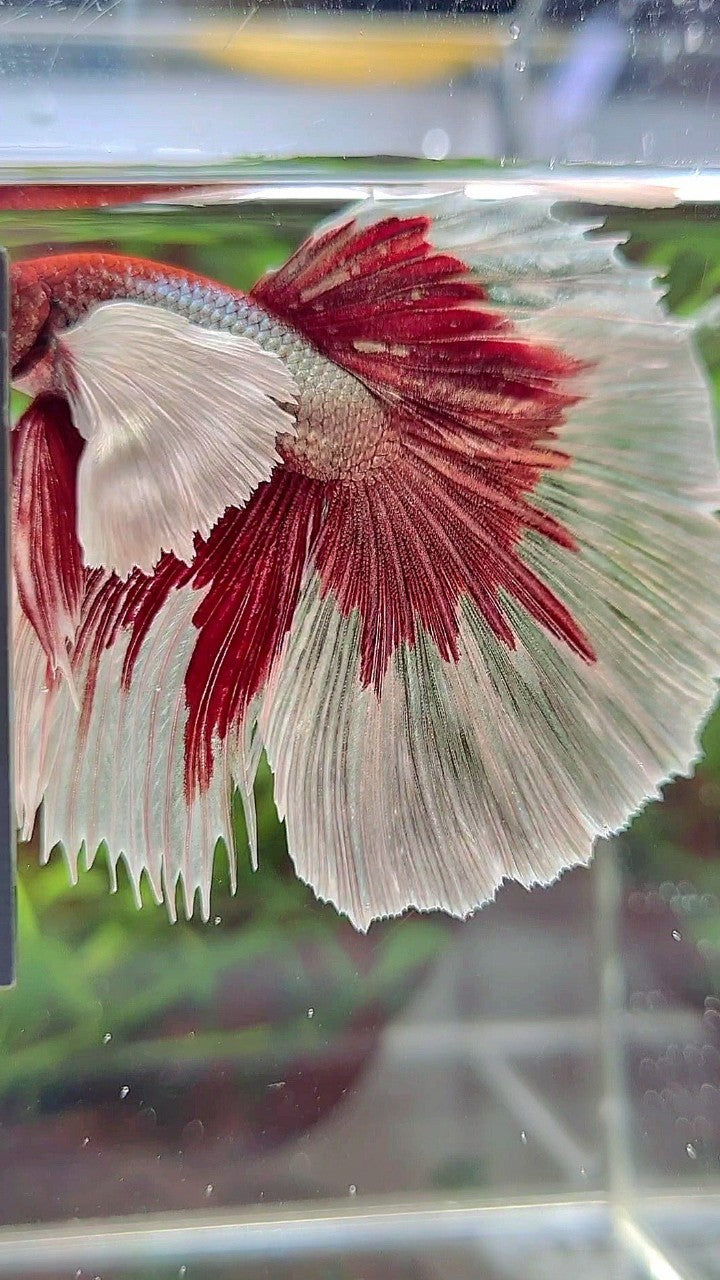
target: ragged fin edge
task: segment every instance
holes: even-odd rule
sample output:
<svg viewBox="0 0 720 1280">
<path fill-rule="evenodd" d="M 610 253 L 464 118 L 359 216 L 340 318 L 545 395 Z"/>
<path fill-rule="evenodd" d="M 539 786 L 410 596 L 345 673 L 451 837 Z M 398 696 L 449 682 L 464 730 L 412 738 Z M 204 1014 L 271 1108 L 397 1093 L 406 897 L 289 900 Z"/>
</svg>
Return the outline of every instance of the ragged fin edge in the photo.
<svg viewBox="0 0 720 1280">
<path fill-rule="evenodd" d="M 41 855 L 46 859 L 55 845 L 62 845 L 74 879 L 82 849 L 90 866 L 101 843 L 107 846 L 112 877 L 123 859 L 138 902 L 144 875 L 157 902 L 163 900 L 174 917 L 177 886 L 181 886 L 186 914 L 191 915 L 198 897 L 203 918 L 209 915 L 212 868 L 217 841 L 221 838 L 229 854 L 231 889 L 237 883 L 231 799 L 236 785 L 244 807 L 251 860 L 258 862 L 253 787 L 262 747 L 254 726 L 258 697 L 292 620 L 322 504 L 321 486 L 282 470 L 253 496 L 246 509 L 227 511 L 190 567 L 168 556 L 150 578 L 136 572 L 126 582 L 97 570 L 88 575 L 73 660 L 73 674 L 82 698 L 79 710 L 60 682 L 45 692 L 41 751 L 26 747 L 18 803 L 30 824 L 44 795 Z M 16 651 L 19 694 L 28 705 L 27 723 L 35 706 L 38 643 L 28 626 Z"/>
<path fill-rule="evenodd" d="M 124 687 L 123 668 L 132 639 L 131 627 L 117 631 L 111 644 L 96 645 L 110 593 L 119 589 L 100 575 L 94 575 L 84 606 L 84 618 L 97 618 L 95 632 L 80 639 L 75 671 L 85 699 L 79 713 L 63 686 L 53 690 L 41 786 L 44 793 L 41 854 L 46 859 L 57 844 L 62 846 L 73 878 L 77 878 L 78 858 L 84 848 L 86 865 L 91 866 L 101 845 L 106 843 L 112 876 L 120 860 L 124 861 L 139 904 L 142 878 L 146 875 L 154 900 L 164 903 L 174 919 L 176 890 L 181 884 L 186 915 L 191 915 L 198 895 L 203 919 L 209 917 L 212 864 L 218 839 L 223 839 L 232 862 L 231 788 L 226 744 L 216 743 L 213 777 L 204 792 L 188 803 L 184 780 L 184 750 L 187 715 L 183 680 L 195 639 L 192 617 L 199 599 L 187 585 L 171 591 L 147 627 L 143 643 L 135 656 L 133 679 Z"/>
</svg>

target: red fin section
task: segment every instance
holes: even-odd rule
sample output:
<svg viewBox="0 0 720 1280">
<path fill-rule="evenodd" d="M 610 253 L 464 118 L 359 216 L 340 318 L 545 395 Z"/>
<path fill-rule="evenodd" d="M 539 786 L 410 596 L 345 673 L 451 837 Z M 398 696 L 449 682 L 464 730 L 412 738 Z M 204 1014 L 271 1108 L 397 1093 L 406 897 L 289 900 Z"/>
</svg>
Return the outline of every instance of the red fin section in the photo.
<svg viewBox="0 0 720 1280">
<path fill-rule="evenodd" d="M 53 670 L 69 670 L 69 650 L 72 646 L 80 614 L 84 576 L 81 552 L 76 534 L 76 475 L 83 441 L 73 427 L 67 403 L 58 397 L 45 396 L 37 398 L 23 415 L 12 434 L 13 492 L 13 566 L 21 605 L 40 641 Z"/>
<path fill-rule="evenodd" d="M 293 617 L 307 561 L 308 548 L 317 533 L 323 499 L 322 486 L 283 469 L 270 482 L 260 487 L 244 511 L 229 510 L 198 557 L 194 585 L 208 590 L 193 619 L 200 632 L 186 676 L 186 693 L 189 712 L 186 734 L 186 782 L 190 793 L 208 784 L 211 769 L 213 738 L 224 739 L 232 726 L 240 723 L 247 706 L 266 680 L 272 662 L 279 653 Z"/>
<path fill-rule="evenodd" d="M 431 636 L 444 660 L 458 658 L 458 603 L 462 597 L 473 601 L 496 636 L 511 649 L 515 644 L 514 632 L 502 609 L 500 590 L 513 595 L 545 628 L 588 661 L 594 658 L 592 647 L 566 608 L 521 560 L 514 548 L 519 525 L 537 528 L 562 546 L 573 546 L 563 527 L 499 490 L 491 505 L 487 477 L 470 468 L 438 469 L 431 458 L 413 457 L 391 470 L 371 474 L 363 482 L 335 486 L 315 556 L 325 592 L 331 591 L 344 615 L 357 609 L 361 619 L 361 680 L 379 690 L 392 655 L 403 642 L 413 646 L 419 625 Z"/>
<path fill-rule="evenodd" d="M 502 593 L 513 596 L 548 630 L 589 661 L 594 650 L 560 601 L 531 573 L 517 552 L 524 533 L 532 529 L 571 551 L 574 541 L 560 523 L 532 505 L 532 493 L 544 471 L 563 469 L 569 459 L 553 446 L 552 436 L 566 409 L 577 401 L 570 382 L 582 366 L 556 349 L 520 338 L 461 260 L 432 248 L 430 219 L 392 217 L 364 229 L 349 221 L 307 241 L 281 270 L 261 281 L 251 295 L 368 385 L 388 406 L 400 448 L 393 463 L 333 489 L 317 555 L 321 577 L 345 613 L 358 609 L 362 622 L 362 679 L 379 689 L 392 654 L 401 643 L 414 643 L 417 625 L 429 632 L 445 660 L 456 660 L 459 598 L 472 598 L 496 636 L 511 648 L 516 641 L 502 604 Z"/>
<path fill-rule="evenodd" d="M 247 706 L 264 683 L 292 621 L 307 560 L 308 546 L 317 533 L 323 497 L 321 486 L 294 473 L 280 470 L 271 481 L 261 486 L 244 510 L 229 509 L 205 543 L 198 539 L 196 557 L 190 567 L 166 555 L 151 578 L 136 571 L 126 582 L 97 570 L 90 574 L 76 650 L 78 662 L 89 659 L 83 701 L 83 721 L 89 724 L 98 662 L 104 649 L 115 643 L 121 632 L 130 633 L 124 661 L 123 685 L 128 688 L 140 650 L 153 622 L 172 591 L 187 584 L 202 592 L 193 621 L 199 634 L 185 676 L 187 709 L 185 765 L 188 797 L 205 788 L 211 779 L 214 740 L 224 740 L 232 727 L 240 724 Z"/>
<path fill-rule="evenodd" d="M 303 333 L 325 354 L 362 379 L 385 399 L 409 407 L 439 429 L 456 424 L 492 437 L 515 425 L 523 439 L 548 431 L 574 397 L 557 383 L 577 371 L 579 365 L 554 349 L 515 338 L 509 320 L 490 303 L 480 283 L 470 277 L 467 266 L 452 255 L 437 251 L 428 240 L 431 223 L 427 217 L 391 218 L 361 229 L 352 221 L 309 239 L 280 270 L 262 279 L 251 293 L 254 300 Z"/>
</svg>

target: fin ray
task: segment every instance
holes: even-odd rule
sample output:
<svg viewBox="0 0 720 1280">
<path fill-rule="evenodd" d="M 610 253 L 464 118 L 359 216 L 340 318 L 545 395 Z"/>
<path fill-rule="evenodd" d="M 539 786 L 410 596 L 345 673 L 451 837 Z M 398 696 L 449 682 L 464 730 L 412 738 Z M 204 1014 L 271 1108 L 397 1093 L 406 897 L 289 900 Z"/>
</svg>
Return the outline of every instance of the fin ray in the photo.
<svg viewBox="0 0 720 1280">
<path fill-rule="evenodd" d="M 12 433 L 13 485 L 12 507 L 14 576 L 22 608 L 30 620 L 53 672 L 59 670 L 71 682 L 70 655 L 79 620 L 84 578 L 81 553 L 76 533 L 76 484 L 81 441 L 72 424 L 66 402 L 54 396 L 39 396 L 25 411 Z"/>
<path fill-rule="evenodd" d="M 90 311 L 85 319 L 58 339 L 59 361 L 77 429 L 87 442 L 79 467 L 78 528 L 86 562 L 128 576 L 134 567 L 150 573 L 166 551 L 188 562 L 193 559 L 195 536 L 206 537 L 227 506 L 242 507 L 259 484 L 268 479 L 279 459 L 277 436 L 294 432 L 294 420 L 287 408 L 297 401 L 295 381 L 278 357 L 261 349 L 252 339 L 201 327 L 172 312 L 131 302 L 108 302 Z"/>
</svg>

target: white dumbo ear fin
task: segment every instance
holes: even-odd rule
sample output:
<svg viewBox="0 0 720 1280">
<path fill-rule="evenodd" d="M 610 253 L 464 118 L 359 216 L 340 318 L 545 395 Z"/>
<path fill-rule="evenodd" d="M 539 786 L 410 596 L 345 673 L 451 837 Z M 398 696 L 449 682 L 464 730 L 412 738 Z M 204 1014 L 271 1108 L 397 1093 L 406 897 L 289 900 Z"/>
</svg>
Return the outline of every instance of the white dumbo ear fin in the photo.
<svg viewBox="0 0 720 1280">
<path fill-rule="evenodd" d="M 242 507 L 259 484 L 269 478 L 278 459 L 276 437 L 293 432 L 297 386 L 281 360 L 248 337 L 203 328 L 172 312 L 132 302 L 112 302 L 97 307 L 58 340 L 58 369 L 71 405 L 75 426 L 87 442 L 80 463 L 78 481 L 78 531 L 86 565 L 104 567 L 125 578 L 135 567 L 150 573 L 164 551 L 190 562 L 193 556 L 195 534 L 205 537 L 228 506 Z"/>
</svg>

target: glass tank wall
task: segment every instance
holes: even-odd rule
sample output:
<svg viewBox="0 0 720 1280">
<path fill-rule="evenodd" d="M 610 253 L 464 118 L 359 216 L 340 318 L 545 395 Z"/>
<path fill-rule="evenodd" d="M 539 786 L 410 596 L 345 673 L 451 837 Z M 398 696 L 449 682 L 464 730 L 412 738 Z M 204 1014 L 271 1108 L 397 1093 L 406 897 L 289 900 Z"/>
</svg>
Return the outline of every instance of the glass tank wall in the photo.
<svg viewBox="0 0 720 1280">
<path fill-rule="evenodd" d="M 251 870 L 237 804 L 238 890 L 231 895 L 223 859 L 217 856 L 210 919 L 174 922 L 148 899 L 138 912 L 124 870 L 112 895 L 104 856 L 72 886 L 60 850 L 41 866 L 36 836 L 18 849 L 18 983 L 0 995 L 0 1275 L 27 1280 L 405 1280 L 595 1280 L 716 1280 L 720 1267 L 720 725 L 716 714 L 704 730 L 702 757 L 692 778 L 671 782 L 621 836 L 600 843 L 590 868 L 569 870 L 552 887 L 529 891 L 511 883 L 469 921 L 415 913 L 359 932 L 294 876 L 265 763 L 257 781 L 259 870 Z M 288 257 L 322 218 L 378 189 L 430 194 L 471 184 L 475 198 L 554 196 L 623 237 L 625 258 L 656 270 L 672 313 L 697 318 L 697 346 L 713 395 L 720 395 L 720 327 L 712 304 L 720 288 L 718 21 L 714 0 L 688 4 L 460 4 L 234 5 L 10 1 L 0 12 L 0 239 L 13 262 L 72 251 L 118 253 L 160 261 L 243 290 Z M 156 185 L 120 196 L 96 184 Z M 28 401 L 13 395 L 15 420 Z"/>
</svg>

